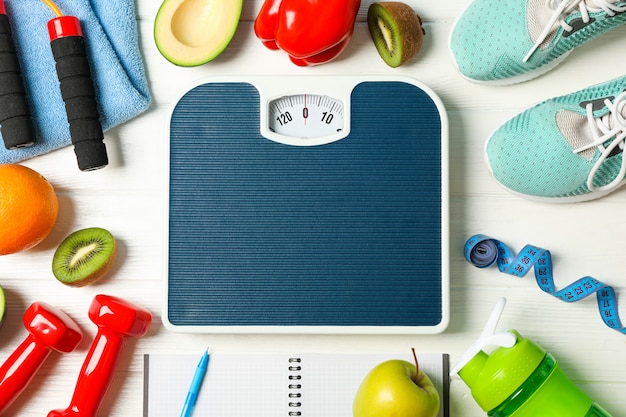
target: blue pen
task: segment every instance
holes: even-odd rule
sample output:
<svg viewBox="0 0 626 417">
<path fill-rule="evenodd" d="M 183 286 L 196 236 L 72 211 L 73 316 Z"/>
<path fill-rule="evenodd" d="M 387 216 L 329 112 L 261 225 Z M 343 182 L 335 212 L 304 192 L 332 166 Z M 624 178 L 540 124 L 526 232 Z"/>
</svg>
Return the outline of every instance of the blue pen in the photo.
<svg viewBox="0 0 626 417">
<path fill-rule="evenodd" d="M 198 394 L 208 367 L 209 357 L 209 349 L 207 349 L 201 358 L 198 364 L 197 368 L 195 372 L 181 413 L 181 417 L 191 417 L 194 407 L 196 403 Z"/>
</svg>

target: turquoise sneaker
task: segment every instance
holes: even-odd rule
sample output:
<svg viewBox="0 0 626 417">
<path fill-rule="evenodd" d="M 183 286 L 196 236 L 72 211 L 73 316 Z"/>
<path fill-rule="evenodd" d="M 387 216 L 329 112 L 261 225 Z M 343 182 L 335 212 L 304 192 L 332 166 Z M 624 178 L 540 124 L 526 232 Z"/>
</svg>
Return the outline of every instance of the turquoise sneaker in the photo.
<svg viewBox="0 0 626 417">
<path fill-rule="evenodd" d="M 626 75 L 619 78 L 572 93 L 544 101 L 526 110 L 504 123 L 491 135 L 486 144 L 485 151 L 488 165 L 494 178 L 512 193 L 531 199 L 550 202 L 574 202 L 590 200 L 604 196 L 624 184 L 626 173 L 626 159 L 622 158 L 626 137 Z"/>
<path fill-rule="evenodd" d="M 470 81 L 494 85 L 514 84 L 532 79 L 550 70 L 560 63 L 573 49 L 626 22 L 626 1 L 612 0 L 474 0 L 457 20 L 452 30 L 450 38 L 450 48 L 455 62 L 462 75 Z"/>
</svg>

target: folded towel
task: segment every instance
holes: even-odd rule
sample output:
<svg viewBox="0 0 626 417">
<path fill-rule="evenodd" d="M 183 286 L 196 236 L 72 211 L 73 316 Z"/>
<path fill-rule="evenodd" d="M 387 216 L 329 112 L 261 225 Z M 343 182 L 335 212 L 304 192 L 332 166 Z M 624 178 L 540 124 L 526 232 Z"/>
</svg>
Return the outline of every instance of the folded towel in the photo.
<svg viewBox="0 0 626 417">
<path fill-rule="evenodd" d="M 64 15 L 74 16 L 80 19 L 95 89 L 101 125 L 105 131 L 131 119 L 147 109 L 151 101 L 142 57 L 139 49 L 134 0 L 54 0 L 56 4 Z M 71 144 L 69 128 L 50 45 L 47 22 L 56 16 L 41 0 L 4 0 L 19 60 L 36 136 L 36 143 L 31 147 L 8 150 L 0 144 L 0 163 L 16 162 L 37 156 Z"/>
</svg>

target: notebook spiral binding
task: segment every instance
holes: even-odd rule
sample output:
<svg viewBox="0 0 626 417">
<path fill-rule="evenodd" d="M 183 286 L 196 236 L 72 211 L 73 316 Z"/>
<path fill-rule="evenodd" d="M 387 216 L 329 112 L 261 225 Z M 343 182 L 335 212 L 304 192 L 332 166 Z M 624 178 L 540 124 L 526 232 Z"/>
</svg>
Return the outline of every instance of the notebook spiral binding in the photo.
<svg viewBox="0 0 626 417">
<path fill-rule="evenodd" d="M 302 412 L 297 409 L 302 406 L 301 399 L 302 395 L 301 391 L 302 387 L 301 381 L 302 377 L 300 373 L 301 369 L 301 358 L 289 358 L 289 368 L 288 366 L 289 374 L 289 386 L 288 384 L 289 392 L 288 396 L 289 400 L 288 405 L 290 409 L 288 416 L 293 417 L 297 417 L 302 415 Z"/>
</svg>

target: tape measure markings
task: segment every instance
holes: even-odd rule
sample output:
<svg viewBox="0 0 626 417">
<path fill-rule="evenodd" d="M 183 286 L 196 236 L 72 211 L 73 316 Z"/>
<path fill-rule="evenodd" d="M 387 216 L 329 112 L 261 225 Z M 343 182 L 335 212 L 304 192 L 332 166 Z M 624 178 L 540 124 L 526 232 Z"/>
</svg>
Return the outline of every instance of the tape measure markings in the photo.
<svg viewBox="0 0 626 417">
<path fill-rule="evenodd" d="M 597 297 L 598 306 L 601 318 L 607 326 L 622 333 L 626 334 L 626 328 L 622 327 L 617 308 L 617 297 L 613 288 L 594 278 L 589 276 L 582 277 L 560 290 L 557 290 L 554 284 L 552 262 L 550 251 L 542 248 L 531 245 L 525 245 L 517 255 L 502 242 L 482 234 L 476 234 L 466 241 L 464 249 L 464 256 L 467 261 L 479 268 L 487 268 L 497 264 L 499 271 L 516 277 L 523 277 L 534 267 L 536 281 L 541 290 L 565 302 L 572 303 L 583 299 L 595 293 Z"/>
</svg>

